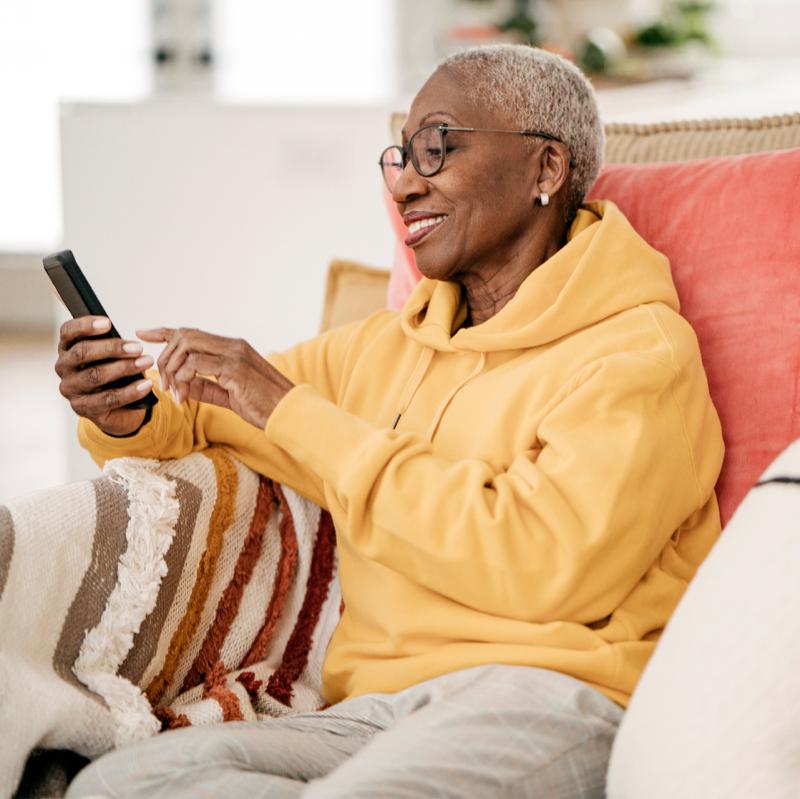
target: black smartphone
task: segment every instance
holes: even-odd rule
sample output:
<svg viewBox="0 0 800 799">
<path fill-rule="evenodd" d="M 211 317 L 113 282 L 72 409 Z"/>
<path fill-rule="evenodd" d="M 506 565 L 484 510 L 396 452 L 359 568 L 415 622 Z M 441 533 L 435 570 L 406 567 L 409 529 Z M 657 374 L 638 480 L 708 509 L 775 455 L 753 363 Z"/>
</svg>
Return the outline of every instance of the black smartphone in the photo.
<svg viewBox="0 0 800 799">
<path fill-rule="evenodd" d="M 76 261 L 71 250 L 65 250 L 47 256 L 42 260 L 47 274 L 65 305 L 74 318 L 90 315 L 109 317 Z M 130 409 L 151 408 L 159 402 L 157 396 L 151 391 L 145 396 L 125 406 Z M 120 388 L 145 378 L 142 372 L 120 378 L 106 385 L 105 388 Z M 112 322 L 110 331 L 89 338 L 121 338 Z"/>
</svg>

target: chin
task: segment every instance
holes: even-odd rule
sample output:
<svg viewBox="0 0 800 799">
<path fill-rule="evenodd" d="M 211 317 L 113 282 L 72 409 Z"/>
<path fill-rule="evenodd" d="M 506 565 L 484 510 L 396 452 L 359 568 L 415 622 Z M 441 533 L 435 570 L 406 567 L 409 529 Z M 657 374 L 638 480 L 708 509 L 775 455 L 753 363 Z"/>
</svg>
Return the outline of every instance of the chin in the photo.
<svg viewBox="0 0 800 799">
<path fill-rule="evenodd" d="M 422 275 L 429 279 L 443 281 L 453 281 L 455 270 L 453 266 L 442 259 L 438 259 L 430 256 L 426 257 L 417 252 L 415 255 L 416 264 L 417 268 Z"/>
</svg>

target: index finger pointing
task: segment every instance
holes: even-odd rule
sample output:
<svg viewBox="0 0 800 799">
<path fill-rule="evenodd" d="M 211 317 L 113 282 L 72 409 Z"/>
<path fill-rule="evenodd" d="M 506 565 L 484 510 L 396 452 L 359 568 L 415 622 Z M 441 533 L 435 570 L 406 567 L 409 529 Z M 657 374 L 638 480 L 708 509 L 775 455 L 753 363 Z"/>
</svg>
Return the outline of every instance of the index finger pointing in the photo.
<svg viewBox="0 0 800 799">
<path fill-rule="evenodd" d="M 156 343 L 161 342 L 166 342 L 170 341 L 175 332 L 174 329 L 166 327 L 162 327 L 160 328 L 136 330 L 136 335 L 144 341 Z"/>
</svg>

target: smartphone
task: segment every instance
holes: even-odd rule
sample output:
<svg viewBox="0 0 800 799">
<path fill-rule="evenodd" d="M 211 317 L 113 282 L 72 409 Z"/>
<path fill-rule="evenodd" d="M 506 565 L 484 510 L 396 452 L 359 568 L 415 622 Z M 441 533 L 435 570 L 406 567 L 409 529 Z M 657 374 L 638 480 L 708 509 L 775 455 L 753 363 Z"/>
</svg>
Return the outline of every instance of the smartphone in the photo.
<svg viewBox="0 0 800 799">
<path fill-rule="evenodd" d="M 109 317 L 76 261 L 71 250 L 65 250 L 46 256 L 43 260 L 45 270 L 63 302 L 74 318 L 90 315 Z M 151 391 L 145 396 L 125 406 L 130 409 L 151 408 L 159 402 L 157 396 Z M 106 385 L 105 388 L 120 388 L 144 379 L 144 375 L 140 373 L 120 378 Z M 89 338 L 121 338 L 112 322 L 110 331 Z M 108 361 L 98 361 L 103 364 Z"/>
</svg>

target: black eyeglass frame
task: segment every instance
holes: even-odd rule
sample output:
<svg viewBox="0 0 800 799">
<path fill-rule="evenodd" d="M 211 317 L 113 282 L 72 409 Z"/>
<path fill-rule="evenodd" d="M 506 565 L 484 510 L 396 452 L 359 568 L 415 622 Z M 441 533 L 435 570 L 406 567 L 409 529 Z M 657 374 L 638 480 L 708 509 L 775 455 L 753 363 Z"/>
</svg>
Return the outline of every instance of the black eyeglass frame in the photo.
<svg viewBox="0 0 800 799">
<path fill-rule="evenodd" d="M 390 145 L 382 151 L 378 162 L 386 185 L 390 192 L 393 188 L 386 176 L 384 157 L 389 152 L 395 150 L 400 153 L 400 163 L 402 172 L 410 161 L 419 175 L 423 177 L 432 177 L 440 172 L 444 166 L 446 153 L 445 138 L 448 132 L 482 132 L 511 134 L 541 138 L 565 144 L 562 139 L 543 131 L 528 129 L 517 130 L 509 129 L 491 129 L 467 127 L 455 127 L 440 123 L 434 123 L 421 127 L 411 135 L 405 145 Z M 413 153 L 412 143 L 419 134 L 429 129 L 438 129 L 440 136 L 440 156 L 438 165 L 431 171 L 423 171 Z M 574 162 L 570 158 L 570 166 L 574 167 Z"/>
</svg>

